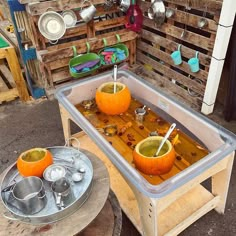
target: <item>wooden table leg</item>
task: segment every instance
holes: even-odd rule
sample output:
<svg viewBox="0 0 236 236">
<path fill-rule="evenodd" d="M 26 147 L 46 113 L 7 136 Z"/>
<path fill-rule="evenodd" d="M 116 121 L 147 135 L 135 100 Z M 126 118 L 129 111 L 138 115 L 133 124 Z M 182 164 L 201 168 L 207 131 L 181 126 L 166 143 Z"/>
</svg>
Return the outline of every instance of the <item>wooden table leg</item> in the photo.
<svg viewBox="0 0 236 236">
<path fill-rule="evenodd" d="M 23 101 L 27 101 L 30 99 L 29 96 L 25 81 L 23 77 L 17 56 L 14 48 L 13 47 L 9 47 L 5 49 L 6 53 L 6 59 L 8 63 L 9 67 L 13 77 L 16 84 L 17 89 L 19 94 L 20 99 Z"/>
<path fill-rule="evenodd" d="M 229 154 L 227 168 L 223 170 L 212 176 L 212 192 L 215 196 L 216 195 L 220 196 L 220 200 L 218 203 L 216 208 L 215 209 L 218 213 L 223 214 L 225 209 L 226 201 L 228 193 L 229 186 L 232 169 L 234 158 L 234 154 L 233 152 L 230 156 Z"/>
</svg>

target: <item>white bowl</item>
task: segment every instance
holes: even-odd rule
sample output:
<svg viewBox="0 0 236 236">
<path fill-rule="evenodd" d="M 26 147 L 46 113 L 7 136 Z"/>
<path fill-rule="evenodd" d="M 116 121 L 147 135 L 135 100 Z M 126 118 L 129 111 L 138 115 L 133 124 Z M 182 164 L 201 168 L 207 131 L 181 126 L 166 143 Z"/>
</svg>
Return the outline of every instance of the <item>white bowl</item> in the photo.
<svg viewBox="0 0 236 236">
<path fill-rule="evenodd" d="M 50 182 L 53 182 L 63 177 L 65 177 L 66 173 L 66 168 L 61 165 L 57 164 L 53 164 L 49 166 L 44 170 L 44 171 L 43 175 L 44 179 Z"/>
<path fill-rule="evenodd" d="M 38 27 L 41 34 L 46 38 L 50 40 L 57 40 L 61 38 L 65 34 L 66 30 L 66 25 L 62 16 L 56 12 L 52 11 L 48 11 L 41 15 L 38 22 Z"/>
</svg>

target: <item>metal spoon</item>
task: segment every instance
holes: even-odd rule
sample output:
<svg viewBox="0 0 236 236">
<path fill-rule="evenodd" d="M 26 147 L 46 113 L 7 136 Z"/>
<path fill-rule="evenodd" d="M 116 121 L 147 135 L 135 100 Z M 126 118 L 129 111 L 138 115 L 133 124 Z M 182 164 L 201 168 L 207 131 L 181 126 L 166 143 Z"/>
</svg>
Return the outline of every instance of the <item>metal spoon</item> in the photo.
<svg viewBox="0 0 236 236">
<path fill-rule="evenodd" d="M 174 122 L 170 127 L 168 131 L 162 140 L 160 145 L 159 146 L 157 151 L 154 156 L 155 157 L 157 157 L 164 144 L 170 135 L 172 131 L 173 131 L 176 126 L 176 125 Z"/>
</svg>

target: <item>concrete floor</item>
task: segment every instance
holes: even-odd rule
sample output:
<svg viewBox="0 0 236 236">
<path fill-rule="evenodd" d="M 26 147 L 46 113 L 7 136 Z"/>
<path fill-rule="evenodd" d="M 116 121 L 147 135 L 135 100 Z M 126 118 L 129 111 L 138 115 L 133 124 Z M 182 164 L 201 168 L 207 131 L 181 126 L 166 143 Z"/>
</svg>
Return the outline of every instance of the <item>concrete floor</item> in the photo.
<svg viewBox="0 0 236 236">
<path fill-rule="evenodd" d="M 16 161 L 19 154 L 24 151 L 33 147 L 44 147 L 60 145 L 64 145 L 64 140 L 58 105 L 56 100 L 51 101 L 47 100 L 42 100 L 29 104 L 23 104 L 19 101 L 8 103 L 0 106 L 0 174 L 11 164 Z M 229 190 L 226 208 L 225 215 L 220 215 L 213 211 L 210 212 L 193 224 L 179 235 L 184 236 L 200 236 L 204 235 L 221 236 L 236 236 L 236 165 L 234 161 L 234 166 Z M 215 113 L 209 117 L 221 125 L 222 125 L 236 133 L 236 120 L 228 123 L 222 119 L 221 109 L 217 109 Z M 134 236 L 139 235 L 127 218 L 124 215 L 123 220 L 123 225 L 122 236 Z"/>
</svg>

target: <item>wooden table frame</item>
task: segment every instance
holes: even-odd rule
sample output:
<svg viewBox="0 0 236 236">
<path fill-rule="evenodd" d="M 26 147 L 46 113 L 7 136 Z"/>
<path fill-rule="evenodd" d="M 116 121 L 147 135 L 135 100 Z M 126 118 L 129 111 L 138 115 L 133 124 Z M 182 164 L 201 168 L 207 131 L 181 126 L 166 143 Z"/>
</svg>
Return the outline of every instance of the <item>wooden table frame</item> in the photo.
<svg viewBox="0 0 236 236">
<path fill-rule="evenodd" d="M 5 39 L 2 35 L 0 35 L 9 45 L 8 47 L 0 48 L 0 60 L 5 59 L 6 59 L 7 62 L 11 72 L 13 79 L 13 81 L 8 81 L 11 86 L 13 87 L 12 89 L 8 89 L 4 82 L 5 81 L 0 81 L 3 86 L 2 91 L 0 87 L 0 103 L 3 101 L 9 101 L 14 99 L 19 96 L 21 100 L 25 102 L 29 100 L 30 99 L 26 84 L 24 79 L 18 59 L 17 55 L 14 48 L 10 43 L 10 42 Z"/>
<path fill-rule="evenodd" d="M 120 203 L 122 209 L 137 228 L 142 235 L 152 236 L 163 235 L 177 235 L 206 213 L 213 209 L 222 214 L 224 213 L 226 201 L 234 157 L 234 151 L 230 154 L 210 168 L 197 176 L 191 179 L 185 184 L 181 186 L 163 198 L 158 199 L 148 197 L 139 192 L 135 186 L 118 171 L 110 161 L 87 135 L 83 132 L 71 135 L 70 120 L 76 123 L 71 116 L 61 104 L 60 105 L 61 117 L 62 121 L 64 136 L 67 141 L 72 136 L 79 139 L 82 147 L 96 153 L 105 163 L 109 171 L 111 182 L 111 188 L 115 193 Z M 206 189 L 201 183 L 207 179 L 211 179 L 211 191 Z M 71 145 L 77 145 L 76 142 Z"/>
</svg>

